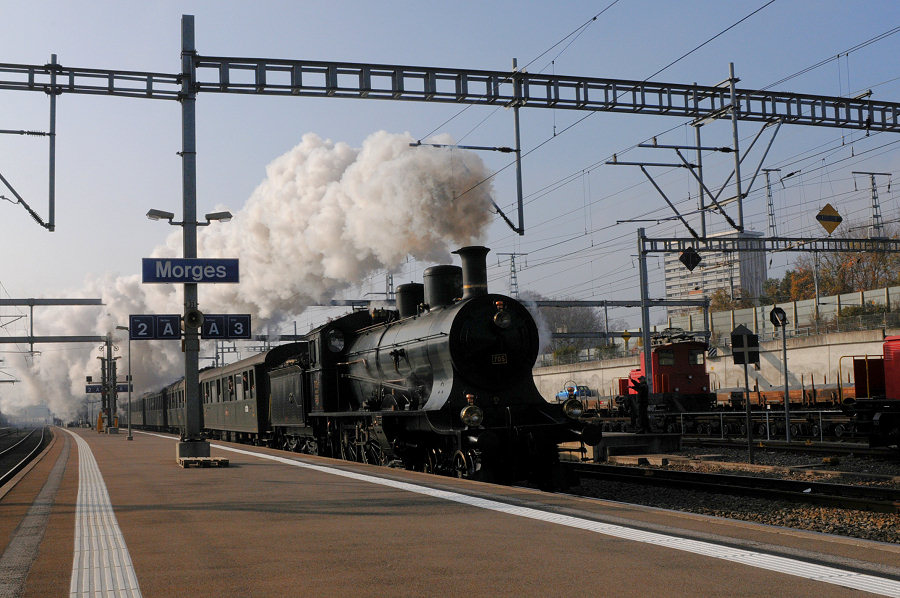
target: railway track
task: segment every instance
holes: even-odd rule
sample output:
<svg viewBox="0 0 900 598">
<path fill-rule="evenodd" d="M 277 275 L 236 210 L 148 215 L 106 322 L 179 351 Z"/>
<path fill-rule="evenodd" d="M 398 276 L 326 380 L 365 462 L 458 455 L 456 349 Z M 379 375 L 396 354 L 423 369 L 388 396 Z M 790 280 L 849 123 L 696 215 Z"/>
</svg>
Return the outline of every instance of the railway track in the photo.
<svg viewBox="0 0 900 598">
<path fill-rule="evenodd" d="M 867 444 L 858 443 L 836 442 L 803 441 L 787 443 L 781 440 L 767 440 L 753 439 L 754 447 L 780 451 L 840 455 L 853 455 L 900 461 L 900 450 L 885 447 L 870 448 Z M 738 448 L 746 448 L 746 438 L 730 438 L 723 439 L 715 438 L 711 439 L 702 437 L 685 435 L 682 439 L 682 446 Z"/>
<path fill-rule="evenodd" d="M 10 480 L 41 452 L 51 436 L 48 427 L 30 430 L 27 435 L 14 442 L 0 452 L 0 488 Z"/>
<path fill-rule="evenodd" d="M 565 464 L 572 472 L 584 478 L 688 489 L 720 494 L 744 496 L 825 506 L 885 513 L 900 513 L 900 491 L 892 488 L 861 486 L 723 474 L 692 472 L 582 463 Z"/>
</svg>

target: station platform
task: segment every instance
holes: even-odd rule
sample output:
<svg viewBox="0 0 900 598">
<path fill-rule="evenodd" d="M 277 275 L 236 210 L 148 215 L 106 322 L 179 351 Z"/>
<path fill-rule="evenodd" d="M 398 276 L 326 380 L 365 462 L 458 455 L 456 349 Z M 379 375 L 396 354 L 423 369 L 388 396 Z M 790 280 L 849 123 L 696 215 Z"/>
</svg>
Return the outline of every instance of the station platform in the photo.
<svg viewBox="0 0 900 598">
<path fill-rule="evenodd" d="M 176 437 L 135 432 L 133 442 L 120 435 L 54 428 L 54 440 L 40 459 L 0 491 L 0 597 L 90 596 L 518 596 L 785 596 L 824 598 L 834 596 L 900 596 L 900 546 L 518 488 L 498 486 L 213 441 L 211 455 L 229 459 L 229 467 L 180 468 L 175 462 Z"/>
</svg>

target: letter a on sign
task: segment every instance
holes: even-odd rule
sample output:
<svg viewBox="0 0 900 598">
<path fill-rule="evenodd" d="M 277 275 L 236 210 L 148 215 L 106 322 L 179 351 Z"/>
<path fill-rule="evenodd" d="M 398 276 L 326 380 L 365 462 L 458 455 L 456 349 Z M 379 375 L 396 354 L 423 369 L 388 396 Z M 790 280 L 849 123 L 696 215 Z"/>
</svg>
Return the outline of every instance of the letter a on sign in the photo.
<svg viewBox="0 0 900 598">
<path fill-rule="evenodd" d="M 181 339 L 181 316 L 174 314 L 172 315 L 157 315 L 156 319 L 157 339 Z"/>
</svg>

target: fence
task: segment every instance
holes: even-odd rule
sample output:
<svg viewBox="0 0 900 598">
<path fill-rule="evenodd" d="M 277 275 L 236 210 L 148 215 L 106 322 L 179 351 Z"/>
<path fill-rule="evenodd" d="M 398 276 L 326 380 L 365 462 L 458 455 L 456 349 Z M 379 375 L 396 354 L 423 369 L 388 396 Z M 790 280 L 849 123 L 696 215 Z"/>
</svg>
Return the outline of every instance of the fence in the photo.
<svg viewBox="0 0 900 598">
<path fill-rule="evenodd" d="M 900 328 L 900 286 L 824 297 L 819 298 L 817 319 L 814 299 L 778 304 L 788 315 L 787 337 L 806 337 L 832 333 L 887 328 Z M 762 342 L 781 339 L 781 332 L 768 320 L 772 305 L 727 311 L 710 313 L 711 346 L 727 350 L 730 346 L 730 333 L 738 325 L 744 324 L 758 336 Z M 575 352 L 560 352 L 540 354 L 535 367 L 571 364 L 639 355 L 642 349 L 636 342 L 640 335 L 639 330 L 632 330 L 632 342 L 585 349 Z M 654 330 L 670 327 L 676 327 L 691 331 L 705 329 L 702 316 L 693 314 L 669 317 L 667 326 L 655 326 Z M 871 306 L 885 310 L 879 313 L 850 316 L 841 316 L 840 311 L 849 307 Z"/>
</svg>

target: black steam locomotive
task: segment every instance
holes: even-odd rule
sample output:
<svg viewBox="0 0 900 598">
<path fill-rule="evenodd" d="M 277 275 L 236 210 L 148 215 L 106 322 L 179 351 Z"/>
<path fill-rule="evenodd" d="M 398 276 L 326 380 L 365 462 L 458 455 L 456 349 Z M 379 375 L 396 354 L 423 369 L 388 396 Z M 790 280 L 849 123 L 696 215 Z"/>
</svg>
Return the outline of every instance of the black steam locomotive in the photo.
<svg viewBox="0 0 900 598">
<path fill-rule="evenodd" d="M 571 441 L 600 442 L 600 427 L 581 421 L 583 406 L 577 398 L 553 405 L 544 400 L 535 387 L 531 371 L 539 349 L 537 326 L 524 305 L 507 296 L 488 293 L 485 260 L 488 248 L 475 246 L 458 250 L 463 266 L 439 265 L 426 269 L 423 284 L 411 283 L 397 288 L 397 310 L 356 311 L 333 320 L 307 334 L 303 339 L 224 367 L 200 372 L 205 434 L 213 438 L 262 444 L 299 452 L 465 477 L 506 482 L 527 479 L 549 484 L 558 472 L 558 444 Z M 141 398 L 131 406 L 133 421 L 161 428 L 176 428 L 183 419 L 183 381 Z"/>
</svg>

